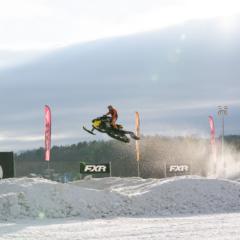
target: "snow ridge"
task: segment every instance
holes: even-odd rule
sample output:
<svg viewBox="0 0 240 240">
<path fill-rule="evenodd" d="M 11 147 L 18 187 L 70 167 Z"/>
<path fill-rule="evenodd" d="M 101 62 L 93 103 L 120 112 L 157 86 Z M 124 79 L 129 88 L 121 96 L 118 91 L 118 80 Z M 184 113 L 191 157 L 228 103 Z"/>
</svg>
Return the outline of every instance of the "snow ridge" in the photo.
<svg viewBox="0 0 240 240">
<path fill-rule="evenodd" d="M 191 176 L 192 177 L 179 177 L 160 180 L 156 179 L 126 178 L 107 178 L 84 180 L 66 184 L 59 183 L 39 178 L 21 178 L 7 179 L 0 181 L 0 220 L 10 220 L 18 218 L 60 218 L 78 216 L 88 219 L 122 216 L 136 216 L 149 217 L 168 216 L 191 215 L 221 213 L 240 212 L 240 183 L 226 180 L 209 179 Z"/>
</svg>

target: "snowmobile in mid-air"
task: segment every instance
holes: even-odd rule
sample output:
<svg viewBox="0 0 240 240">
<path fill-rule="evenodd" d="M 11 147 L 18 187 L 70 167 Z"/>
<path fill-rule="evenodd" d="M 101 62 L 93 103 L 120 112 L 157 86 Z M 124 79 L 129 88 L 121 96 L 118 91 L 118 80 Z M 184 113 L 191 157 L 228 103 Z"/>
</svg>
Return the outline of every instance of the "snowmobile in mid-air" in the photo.
<svg viewBox="0 0 240 240">
<path fill-rule="evenodd" d="M 125 135 L 129 134 L 132 139 L 136 140 L 140 140 L 140 138 L 134 134 L 134 132 L 123 130 L 123 126 L 118 124 L 115 126 L 118 128 L 114 128 L 111 124 L 111 117 L 109 117 L 105 115 L 102 116 L 92 120 L 92 130 L 88 130 L 87 128 L 83 126 L 83 129 L 89 133 L 95 135 L 94 131 L 95 129 L 100 132 L 103 133 L 105 133 L 111 137 L 118 140 L 126 143 L 130 142 L 130 138 Z"/>
</svg>

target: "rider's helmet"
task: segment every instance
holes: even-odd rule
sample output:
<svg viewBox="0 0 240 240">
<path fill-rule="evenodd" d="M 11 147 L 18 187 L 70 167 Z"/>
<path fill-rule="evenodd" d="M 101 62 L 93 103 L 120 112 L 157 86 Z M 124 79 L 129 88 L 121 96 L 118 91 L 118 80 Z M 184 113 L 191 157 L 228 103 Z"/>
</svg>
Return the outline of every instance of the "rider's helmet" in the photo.
<svg viewBox="0 0 240 240">
<path fill-rule="evenodd" d="M 108 109 L 112 109 L 113 108 L 111 104 L 110 106 L 109 104 Z"/>
</svg>

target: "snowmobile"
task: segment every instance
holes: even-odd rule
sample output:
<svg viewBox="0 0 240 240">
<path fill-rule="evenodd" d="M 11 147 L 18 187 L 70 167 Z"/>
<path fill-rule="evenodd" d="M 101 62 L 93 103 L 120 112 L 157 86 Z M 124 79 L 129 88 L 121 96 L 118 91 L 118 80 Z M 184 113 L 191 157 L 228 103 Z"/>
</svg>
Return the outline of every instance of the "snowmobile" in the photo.
<svg viewBox="0 0 240 240">
<path fill-rule="evenodd" d="M 116 125 L 117 128 L 114 128 L 111 124 L 111 117 L 107 116 L 108 115 L 103 115 L 103 116 L 96 118 L 92 120 L 92 130 L 88 130 L 87 128 L 83 126 L 83 129 L 89 133 L 93 135 L 95 135 L 94 130 L 96 130 L 102 133 L 105 133 L 111 137 L 118 140 L 123 142 L 128 143 L 130 142 L 130 138 L 125 135 L 129 134 L 132 139 L 136 140 L 140 140 L 140 138 L 134 134 L 134 132 L 123 130 L 123 126 L 119 124 Z"/>
</svg>

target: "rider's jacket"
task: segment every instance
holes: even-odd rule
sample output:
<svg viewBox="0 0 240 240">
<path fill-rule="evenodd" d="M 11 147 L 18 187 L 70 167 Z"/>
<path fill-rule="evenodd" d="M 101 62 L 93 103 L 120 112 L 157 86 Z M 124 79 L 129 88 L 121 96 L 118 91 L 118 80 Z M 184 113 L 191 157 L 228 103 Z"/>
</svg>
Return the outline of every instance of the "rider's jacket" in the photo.
<svg viewBox="0 0 240 240">
<path fill-rule="evenodd" d="M 110 110 L 109 111 L 106 115 L 110 115 L 109 114 L 113 117 L 111 118 L 117 119 L 118 118 L 118 114 L 116 109 L 113 108 Z"/>
</svg>

